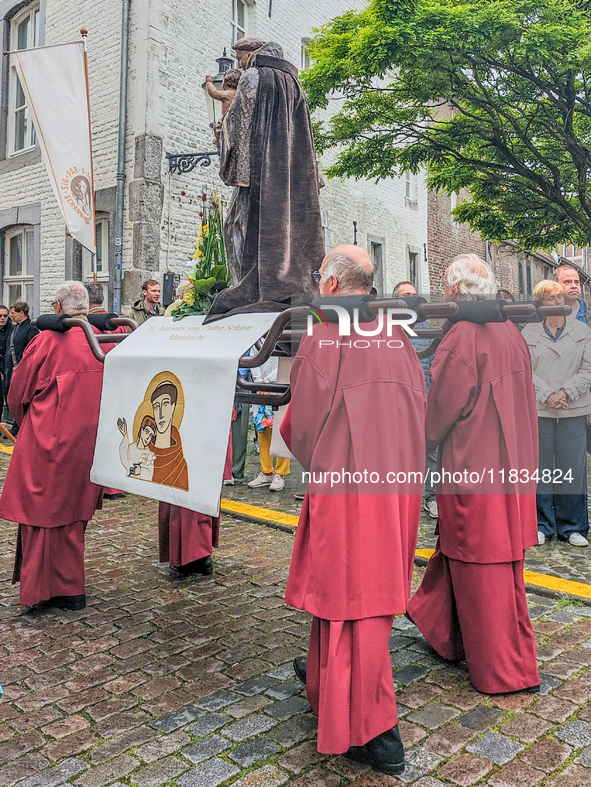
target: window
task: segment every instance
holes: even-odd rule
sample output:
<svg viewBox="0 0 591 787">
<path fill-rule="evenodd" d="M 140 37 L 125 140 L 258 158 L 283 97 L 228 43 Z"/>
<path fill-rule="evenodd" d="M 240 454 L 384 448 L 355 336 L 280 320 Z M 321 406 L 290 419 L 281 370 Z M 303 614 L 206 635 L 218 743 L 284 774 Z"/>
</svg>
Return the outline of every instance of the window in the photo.
<svg viewBox="0 0 591 787">
<path fill-rule="evenodd" d="M 8 305 L 20 300 L 26 301 L 31 308 L 33 303 L 34 291 L 33 263 L 34 259 L 34 231 L 32 227 L 19 227 L 6 232 L 5 236 L 4 285 L 4 302 Z"/>
<path fill-rule="evenodd" d="M 527 262 L 526 269 L 526 286 L 527 296 L 531 298 L 532 290 L 532 279 L 531 264 Z"/>
<path fill-rule="evenodd" d="M 370 255 L 373 262 L 374 270 L 374 285 L 379 296 L 383 296 L 383 244 L 380 242 L 372 242 L 370 244 Z"/>
<path fill-rule="evenodd" d="M 523 296 L 525 292 L 524 283 L 523 268 L 523 264 L 522 261 L 518 262 L 518 282 L 519 296 Z"/>
<path fill-rule="evenodd" d="M 9 149 L 11 153 L 17 153 L 34 147 L 36 140 L 35 130 L 30 119 L 30 115 L 22 88 L 14 66 L 10 68 L 9 85 Z M 10 31 L 10 49 L 17 50 L 31 48 L 39 45 L 40 12 L 38 5 L 28 7 L 21 13 L 16 15 L 11 22 Z"/>
<path fill-rule="evenodd" d="M 324 243 L 325 253 L 328 253 L 332 248 L 331 233 L 329 225 L 328 211 L 324 208 L 321 208 L 321 219 L 322 231 Z"/>
<path fill-rule="evenodd" d="M 300 70 L 304 71 L 310 67 L 311 62 L 308 49 L 310 41 L 307 37 L 301 40 L 301 59 Z"/>
<path fill-rule="evenodd" d="M 409 274 L 408 278 L 412 283 L 415 289 L 419 290 L 418 283 L 418 253 L 409 251 Z"/>
<path fill-rule="evenodd" d="M 405 196 L 407 200 L 413 200 L 412 178 L 412 174 L 408 169 L 405 173 Z"/>
<path fill-rule="evenodd" d="M 248 11 L 246 3 L 244 0 L 232 0 L 232 42 L 233 44 L 241 38 L 247 35 L 247 25 Z"/>
<path fill-rule="evenodd" d="M 108 302 L 109 266 L 108 252 L 109 248 L 109 219 L 98 214 L 96 224 L 96 266 L 97 282 L 102 285 L 104 291 L 105 299 L 104 303 L 105 309 Z M 83 248 L 82 253 L 82 277 L 84 282 L 90 282 L 94 281 L 94 272 L 92 262 L 92 256 L 89 251 Z"/>
</svg>

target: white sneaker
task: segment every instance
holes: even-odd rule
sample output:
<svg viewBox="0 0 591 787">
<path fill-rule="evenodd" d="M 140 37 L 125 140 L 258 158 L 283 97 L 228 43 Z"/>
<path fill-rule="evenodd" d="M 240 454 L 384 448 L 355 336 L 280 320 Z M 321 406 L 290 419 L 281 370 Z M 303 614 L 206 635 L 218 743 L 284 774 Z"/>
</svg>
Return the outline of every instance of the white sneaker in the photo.
<svg viewBox="0 0 591 787">
<path fill-rule="evenodd" d="M 223 480 L 223 485 L 228 486 L 232 486 L 236 483 L 235 482 L 233 478 L 229 479 L 227 479 Z"/>
<path fill-rule="evenodd" d="M 545 534 L 541 531 L 538 530 L 538 545 L 542 545 L 546 542 L 546 538 Z"/>
<path fill-rule="evenodd" d="M 248 483 L 248 487 L 253 488 L 257 488 L 266 486 L 270 486 L 274 478 L 273 474 L 268 474 L 260 473 L 257 477 Z"/>
<path fill-rule="evenodd" d="M 578 547 L 586 547 L 589 545 L 589 541 L 579 533 L 572 533 L 568 540 L 571 545 Z"/>
<path fill-rule="evenodd" d="M 438 506 L 436 500 L 430 501 L 425 501 L 424 506 L 425 510 L 429 513 L 429 516 L 434 519 L 438 519 Z"/>
<path fill-rule="evenodd" d="M 284 489 L 285 482 L 283 476 L 279 474 L 275 474 L 270 484 L 270 491 L 278 492 Z"/>
</svg>

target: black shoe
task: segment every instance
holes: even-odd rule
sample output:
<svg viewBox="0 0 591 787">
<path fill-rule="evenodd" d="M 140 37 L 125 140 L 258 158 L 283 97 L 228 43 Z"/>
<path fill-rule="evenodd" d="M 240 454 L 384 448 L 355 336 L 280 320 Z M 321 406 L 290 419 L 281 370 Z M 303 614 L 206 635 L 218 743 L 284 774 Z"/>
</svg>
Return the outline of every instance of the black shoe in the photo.
<svg viewBox="0 0 591 787">
<path fill-rule="evenodd" d="M 297 678 L 302 684 L 306 685 L 307 665 L 307 657 L 303 656 L 298 656 L 293 661 L 293 668 Z"/>
<path fill-rule="evenodd" d="M 535 694 L 540 692 L 540 684 L 538 684 L 524 689 L 523 692 L 531 694 Z"/>
<path fill-rule="evenodd" d="M 404 616 L 411 624 L 416 625 L 411 617 L 408 612 L 404 612 Z"/>
<path fill-rule="evenodd" d="M 194 575 L 192 574 L 205 575 L 211 575 L 213 572 L 213 563 L 211 555 L 205 557 L 182 566 L 177 567 L 173 567 L 177 572 L 183 576 Z"/>
<path fill-rule="evenodd" d="M 403 773 L 405 768 L 403 745 L 398 730 L 398 723 L 393 728 L 377 736 L 361 747 L 351 747 L 345 756 L 350 759 L 369 765 L 376 770 L 389 775 L 399 775 Z"/>
<path fill-rule="evenodd" d="M 125 497 L 125 493 L 121 492 L 122 493 L 103 493 L 103 498 L 109 500 L 115 500 L 120 499 Z"/>
<path fill-rule="evenodd" d="M 51 600 L 52 605 L 59 608 L 74 611 L 84 609 L 86 606 L 86 598 L 85 594 L 80 594 L 82 595 L 56 597 Z"/>
</svg>

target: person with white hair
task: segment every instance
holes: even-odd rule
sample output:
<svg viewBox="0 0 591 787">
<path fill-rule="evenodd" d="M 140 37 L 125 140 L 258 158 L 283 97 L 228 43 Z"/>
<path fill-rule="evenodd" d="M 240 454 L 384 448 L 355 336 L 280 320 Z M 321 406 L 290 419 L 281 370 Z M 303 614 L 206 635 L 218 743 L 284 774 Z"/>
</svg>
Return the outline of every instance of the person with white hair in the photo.
<svg viewBox="0 0 591 787">
<path fill-rule="evenodd" d="M 495 323 L 456 322 L 439 344 L 431 370 L 432 382 L 427 399 L 426 435 L 428 452 L 439 446 L 438 485 L 439 540 L 420 587 L 407 606 L 407 614 L 433 648 L 444 660 L 467 660 L 470 680 L 476 689 L 487 694 L 540 690 L 534 633 L 528 615 L 523 575 L 524 549 L 537 544 L 535 481 L 531 481 L 538 466 L 538 430 L 535 394 L 528 348 L 513 322 L 503 320 L 500 301 L 489 306 L 497 314 Z M 464 254 L 454 259 L 445 274 L 445 300 L 452 301 L 494 299 L 497 288 L 491 268 L 475 254 Z"/>
<path fill-rule="evenodd" d="M 30 342 L 13 374 L 8 403 L 20 429 L 0 499 L 0 517 L 19 523 L 13 583 L 20 581 L 20 602 L 30 608 L 42 602 L 68 609 L 81 609 L 85 606 L 84 541 L 85 529 L 100 501 L 102 489 L 89 481 L 97 429 L 102 385 L 103 365 L 93 357 L 81 327 L 74 327 L 64 331 L 44 330 Z M 53 305 L 54 313 L 86 319 L 89 303 L 88 294 L 81 282 L 68 281 L 58 288 Z"/>
</svg>

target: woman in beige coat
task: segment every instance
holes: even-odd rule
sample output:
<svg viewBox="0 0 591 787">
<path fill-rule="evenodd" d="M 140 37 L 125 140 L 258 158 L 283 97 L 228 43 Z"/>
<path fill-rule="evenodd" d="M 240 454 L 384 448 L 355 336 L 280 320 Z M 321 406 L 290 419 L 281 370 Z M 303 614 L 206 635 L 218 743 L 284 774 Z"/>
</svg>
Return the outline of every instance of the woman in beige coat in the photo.
<svg viewBox="0 0 591 787">
<path fill-rule="evenodd" d="M 587 500 L 586 419 L 591 410 L 591 329 L 574 316 L 564 317 L 548 317 L 543 322 L 527 324 L 522 333 L 530 352 L 537 404 L 539 431 L 539 480 L 537 490 L 538 540 L 540 544 L 554 537 L 568 541 L 572 546 L 586 547 L 589 526 Z M 537 284 L 532 295 L 544 305 L 564 305 L 564 298 L 561 285 L 553 281 L 545 280 Z"/>
</svg>

